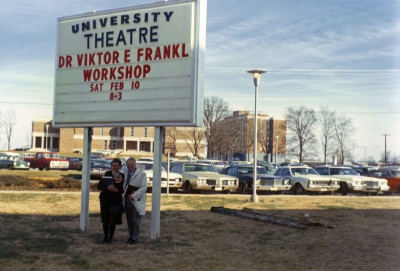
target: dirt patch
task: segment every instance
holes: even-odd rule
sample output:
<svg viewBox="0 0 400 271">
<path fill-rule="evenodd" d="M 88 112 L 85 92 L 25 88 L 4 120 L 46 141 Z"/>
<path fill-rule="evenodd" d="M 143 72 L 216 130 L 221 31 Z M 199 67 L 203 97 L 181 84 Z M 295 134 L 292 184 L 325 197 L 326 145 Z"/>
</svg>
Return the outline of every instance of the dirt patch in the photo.
<svg viewBox="0 0 400 271">
<path fill-rule="evenodd" d="M 81 190 L 81 181 L 73 177 L 63 177 L 65 176 L 54 177 L 44 176 L 40 177 L 36 176 L 12 175 L 0 175 L 0 190 L 44 190 L 48 189 L 67 190 Z M 91 190 L 96 191 L 96 184 L 91 183 Z"/>
</svg>

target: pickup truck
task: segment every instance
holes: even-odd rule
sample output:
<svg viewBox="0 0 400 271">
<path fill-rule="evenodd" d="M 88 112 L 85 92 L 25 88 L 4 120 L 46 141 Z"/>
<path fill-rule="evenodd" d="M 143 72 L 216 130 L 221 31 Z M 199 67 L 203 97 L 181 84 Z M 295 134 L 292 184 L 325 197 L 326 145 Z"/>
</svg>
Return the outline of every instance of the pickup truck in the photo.
<svg viewBox="0 0 400 271">
<path fill-rule="evenodd" d="M 39 170 L 48 170 L 53 169 L 64 170 L 68 170 L 69 166 L 69 161 L 65 159 L 61 159 L 59 155 L 57 153 L 51 152 L 39 152 L 33 157 L 25 157 L 24 160 L 30 163 L 30 168 L 39 168 Z"/>
</svg>

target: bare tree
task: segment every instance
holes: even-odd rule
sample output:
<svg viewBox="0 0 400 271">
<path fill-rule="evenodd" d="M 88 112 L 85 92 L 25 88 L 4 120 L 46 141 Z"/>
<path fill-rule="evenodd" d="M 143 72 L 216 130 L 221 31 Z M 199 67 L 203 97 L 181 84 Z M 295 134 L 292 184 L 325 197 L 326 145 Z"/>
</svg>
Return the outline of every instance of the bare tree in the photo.
<svg viewBox="0 0 400 271">
<path fill-rule="evenodd" d="M 207 150 L 208 156 L 213 157 L 214 153 L 217 144 L 217 138 L 219 133 L 222 128 L 219 124 L 221 123 L 224 118 L 228 116 L 230 112 L 228 104 L 222 99 L 218 97 L 212 96 L 211 98 L 205 97 L 204 102 L 204 112 L 203 123 L 205 127 L 205 137 L 207 141 Z"/>
<path fill-rule="evenodd" d="M 166 150 L 168 150 L 172 156 L 176 156 L 177 150 L 177 128 L 175 127 L 167 127 L 166 130 L 166 147 L 165 145 Z"/>
<path fill-rule="evenodd" d="M 330 110 L 322 107 L 321 108 L 318 115 L 318 121 L 321 132 L 320 137 L 321 142 L 323 151 L 324 159 L 324 164 L 326 164 L 327 160 L 327 156 L 333 152 L 333 147 L 332 143 L 333 143 L 335 139 L 334 135 L 335 127 L 335 123 L 336 113 L 332 111 L 328 111 Z"/>
<path fill-rule="evenodd" d="M 229 119 L 220 124 L 222 125 L 221 141 L 223 144 L 223 150 L 222 152 L 226 154 L 226 159 L 227 159 L 234 154 L 238 147 L 239 141 L 244 132 L 243 130 L 244 126 L 242 121 L 237 119 Z"/>
<path fill-rule="evenodd" d="M 314 145 L 316 141 L 315 130 L 315 125 L 317 121 L 316 113 L 313 109 L 302 106 L 297 108 L 289 107 L 286 114 L 287 124 L 287 128 L 289 133 L 288 138 L 288 144 L 293 152 L 297 153 L 300 162 L 302 162 L 305 155 L 312 153 L 314 150 Z"/>
<path fill-rule="evenodd" d="M 7 111 L 3 123 L 5 131 L 7 142 L 7 149 L 10 150 L 10 145 L 11 139 L 13 132 L 15 126 L 17 122 L 16 120 L 15 111 L 11 109 L 12 110 Z"/>
<path fill-rule="evenodd" d="M 201 129 L 194 127 L 190 127 L 192 128 L 187 128 L 187 134 L 188 134 L 185 138 L 186 144 L 194 156 L 199 157 L 200 150 L 202 149 L 202 145 L 205 138 L 205 132 Z"/>
<path fill-rule="evenodd" d="M 350 135 L 351 135 L 354 130 L 354 128 L 352 124 L 352 120 L 342 115 L 335 119 L 335 126 L 334 124 L 335 132 L 335 136 L 336 142 L 338 145 L 338 151 L 340 159 L 340 163 L 343 164 L 345 159 L 345 158 L 349 157 L 349 155 L 350 151 L 353 146 L 353 143 Z"/>
</svg>

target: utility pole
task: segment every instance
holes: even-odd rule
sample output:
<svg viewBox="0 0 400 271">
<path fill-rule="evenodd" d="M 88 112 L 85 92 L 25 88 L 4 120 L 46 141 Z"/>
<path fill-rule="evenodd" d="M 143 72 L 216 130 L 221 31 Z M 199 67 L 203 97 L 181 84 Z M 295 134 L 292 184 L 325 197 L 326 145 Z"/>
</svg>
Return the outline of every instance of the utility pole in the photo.
<svg viewBox="0 0 400 271">
<path fill-rule="evenodd" d="M 390 136 L 390 134 L 384 134 L 381 136 L 385 136 L 385 154 L 384 152 L 385 158 L 384 158 L 385 160 L 385 166 L 387 166 L 387 136 Z"/>
</svg>

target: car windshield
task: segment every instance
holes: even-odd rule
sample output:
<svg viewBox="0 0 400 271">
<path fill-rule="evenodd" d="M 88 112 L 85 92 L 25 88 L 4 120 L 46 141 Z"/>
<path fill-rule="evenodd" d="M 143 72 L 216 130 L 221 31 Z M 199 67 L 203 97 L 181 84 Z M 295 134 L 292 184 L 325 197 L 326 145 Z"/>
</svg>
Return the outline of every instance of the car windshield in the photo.
<svg viewBox="0 0 400 271">
<path fill-rule="evenodd" d="M 214 167 L 209 165 L 191 164 L 185 164 L 184 166 L 185 172 L 216 172 L 215 168 Z"/>
<path fill-rule="evenodd" d="M 292 175 L 307 175 L 311 174 L 318 175 L 318 174 L 315 170 L 311 168 L 302 167 L 300 168 L 291 168 Z"/>
<path fill-rule="evenodd" d="M 216 161 L 218 162 L 213 162 L 213 165 L 222 166 L 224 166 L 224 163 L 222 162 L 220 162 Z"/>
<path fill-rule="evenodd" d="M 249 174 L 253 174 L 254 170 L 253 171 L 253 167 L 240 167 L 239 170 L 239 174 L 244 174 L 242 175 Z M 268 172 L 265 168 L 261 167 L 257 167 L 257 174 L 268 174 Z"/>
<path fill-rule="evenodd" d="M 391 173 L 393 177 L 400 177 L 400 171 L 398 170 L 391 170 Z"/>
<path fill-rule="evenodd" d="M 350 168 L 331 168 L 331 175 L 358 175 L 358 173 L 354 170 Z"/>
</svg>

